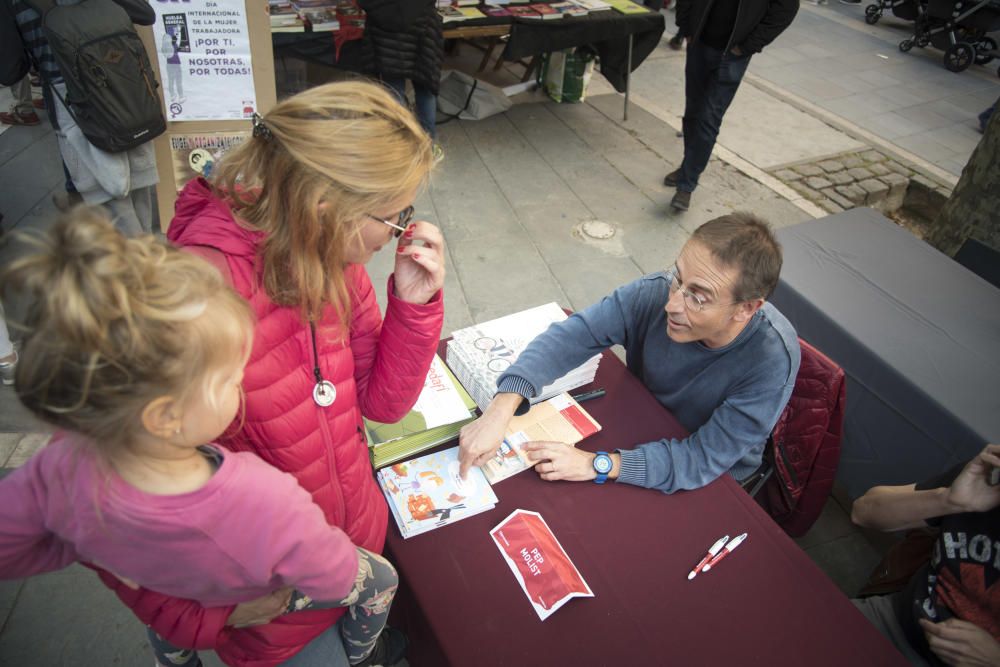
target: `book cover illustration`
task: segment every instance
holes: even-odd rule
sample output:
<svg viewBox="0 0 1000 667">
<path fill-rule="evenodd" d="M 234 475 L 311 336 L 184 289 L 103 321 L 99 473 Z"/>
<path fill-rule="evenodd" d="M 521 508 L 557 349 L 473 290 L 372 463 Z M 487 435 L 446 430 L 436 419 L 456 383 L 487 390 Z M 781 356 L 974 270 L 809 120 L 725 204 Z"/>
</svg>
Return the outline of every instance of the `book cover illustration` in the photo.
<svg viewBox="0 0 1000 667">
<path fill-rule="evenodd" d="M 543 621 L 574 597 L 594 597 L 594 594 L 541 515 L 535 512 L 518 509 L 513 512 L 489 533 L 538 616 Z"/>
<path fill-rule="evenodd" d="M 377 473 L 378 480 L 404 538 L 410 537 L 448 524 L 493 508 L 498 499 L 479 468 L 471 468 L 466 479 L 462 479 L 459 473 L 458 446 L 384 468 Z"/>
<path fill-rule="evenodd" d="M 524 444 L 531 441 L 555 441 L 574 444 L 599 431 L 601 427 L 569 394 L 563 393 L 543 402 L 533 405 L 527 413 L 511 418 L 505 438 L 494 457 L 481 466 L 484 474 L 491 484 L 495 484 L 533 466 L 523 450 Z"/>
</svg>

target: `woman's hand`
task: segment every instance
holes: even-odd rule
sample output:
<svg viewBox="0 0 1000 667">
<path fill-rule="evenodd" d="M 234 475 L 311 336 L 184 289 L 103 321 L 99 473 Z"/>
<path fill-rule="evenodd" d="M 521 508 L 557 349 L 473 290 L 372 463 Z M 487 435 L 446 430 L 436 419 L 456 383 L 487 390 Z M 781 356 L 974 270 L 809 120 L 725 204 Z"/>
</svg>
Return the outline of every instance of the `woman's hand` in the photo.
<svg viewBox="0 0 1000 667">
<path fill-rule="evenodd" d="M 543 480 L 550 481 L 562 480 L 567 481 L 590 481 L 596 479 L 597 473 L 592 465 L 596 455 L 562 442 L 548 441 L 527 442 L 523 447 L 529 461 L 535 464 L 535 469 Z"/>
<path fill-rule="evenodd" d="M 968 463 L 949 488 L 947 500 L 962 512 L 985 512 L 1000 506 L 1000 486 L 992 486 L 988 484 L 989 475 L 994 467 L 1000 467 L 1000 444 L 988 444 L 985 449 Z"/>
<path fill-rule="evenodd" d="M 973 623 L 954 618 L 935 624 L 925 619 L 918 619 L 923 629 L 930 648 L 943 662 L 952 667 L 988 667 L 1000 664 L 1000 644 L 989 633 Z"/>
<path fill-rule="evenodd" d="M 290 601 L 292 591 L 292 587 L 285 587 L 252 601 L 237 605 L 227 620 L 227 625 L 238 628 L 267 624 L 285 612 Z"/>
<path fill-rule="evenodd" d="M 445 246 L 443 236 L 437 227 L 425 221 L 415 221 L 408 226 L 398 242 L 394 273 L 395 296 L 406 302 L 416 304 L 425 304 L 443 288 L 445 273 L 445 262 L 444 258 Z M 415 244 L 419 240 L 423 245 Z"/>
</svg>

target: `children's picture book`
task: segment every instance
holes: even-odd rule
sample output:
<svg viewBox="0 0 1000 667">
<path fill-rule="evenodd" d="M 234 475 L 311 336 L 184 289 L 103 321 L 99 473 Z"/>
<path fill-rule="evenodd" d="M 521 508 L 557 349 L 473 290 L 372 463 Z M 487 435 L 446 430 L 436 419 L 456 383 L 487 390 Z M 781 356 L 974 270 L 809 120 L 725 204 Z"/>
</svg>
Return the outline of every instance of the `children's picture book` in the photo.
<svg viewBox="0 0 1000 667">
<path fill-rule="evenodd" d="M 584 16 L 589 13 L 587 9 L 573 2 L 565 1 L 567 2 L 558 2 L 548 5 L 554 10 L 565 16 Z"/>
<path fill-rule="evenodd" d="M 544 20 L 563 18 L 563 14 L 554 9 L 547 3 L 533 3 L 528 6 L 537 12 L 538 16 L 532 18 L 540 18 Z"/>
<path fill-rule="evenodd" d="M 499 501 L 479 468 L 472 467 L 463 481 L 459 473 L 458 446 L 378 470 L 377 478 L 402 535 L 406 539 L 491 509 Z"/>
<path fill-rule="evenodd" d="M 572 0 L 570 1 L 591 12 L 610 10 L 612 9 L 611 5 L 603 0 Z"/>
<path fill-rule="evenodd" d="M 437 11 L 441 16 L 444 23 L 457 22 L 467 20 L 467 18 L 457 7 L 451 6 L 440 6 Z"/>
<path fill-rule="evenodd" d="M 594 594 L 545 521 L 539 513 L 518 509 L 513 512 L 489 533 L 538 616 L 543 621 L 574 597 L 594 597 Z"/>
<path fill-rule="evenodd" d="M 529 5 L 518 5 L 514 6 L 507 6 L 511 16 L 519 18 L 532 18 L 537 19 L 541 16 Z"/>
<path fill-rule="evenodd" d="M 394 424 L 387 424 L 365 419 L 365 423 L 373 467 L 377 469 L 415 455 L 454 438 L 462 427 L 473 420 L 476 414 L 476 404 L 440 358 L 435 354 L 424 382 L 424 386 L 413 408 L 401 421 Z"/>
<path fill-rule="evenodd" d="M 601 426 L 566 392 L 543 402 L 533 405 L 527 413 L 511 418 L 504 441 L 494 457 L 481 466 L 484 474 L 491 484 L 495 484 L 533 466 L 523 451 L 523 444 L 533 441 L 556 441 L 574 445 L 583 439 L 601 430 Z"/>
<path fill-rule="evenodd" d="M 458 11 L 464 16 L 465 20 L 484 18 L 487 16 L 475 6 L 459 6 Z"/>
<path fill-rule="evenodd" d="M 482 12 L 491 17 L 506 17 L 511 15 L 509 9 L 503 6 L 495 6 L 485 5 Z"/>
</svg>

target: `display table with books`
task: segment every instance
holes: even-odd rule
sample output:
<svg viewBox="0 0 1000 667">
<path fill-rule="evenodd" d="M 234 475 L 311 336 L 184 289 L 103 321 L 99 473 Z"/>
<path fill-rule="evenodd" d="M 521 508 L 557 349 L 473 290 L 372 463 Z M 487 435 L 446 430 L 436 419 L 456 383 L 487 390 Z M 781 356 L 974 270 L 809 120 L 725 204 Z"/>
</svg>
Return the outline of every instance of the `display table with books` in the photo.
<svg viewBox="0 0 1000 667">
<path fill-rule="evenodd" d="M 545 482 L 529 469 L 492 485 L 496 505 L 448 524 L 405 539 L 391 520 L 385 551 L 400 573 L 401 584 L 390 621 L 406 630 L 411 643 L 408 656 L 411 665 L 614 665 L 637 664 L 715 665 L 729 664 L 904 665 L 904 660 L 815 565 L 728 475 L 700 490 L 669 495 L 620 483 Z M 518 509 L 539 513 L 593 595 L 570 600 L 544 620 L 512 573 L 511 559 L 500 552 L 491 531 Z M 684 437 L 684 430 L 612 353 L 604 353 L 593 386 L 606 389 L 606 396 L 582 404 L 602 429 L 576 445 L 589 451 L 608 451 L 667 436 Z M 711 570 L 688 581 L 688 573 L 720 535 L 734 535 L 749 534 L 739 549 Z M 414 475 L 414 470 L 399 468 L 397 475 Z M 443 359 L 448 353 L 443 343 L 438 352 Z M 526 554 L 526 567 L 535 567 Z"/>
</svg>

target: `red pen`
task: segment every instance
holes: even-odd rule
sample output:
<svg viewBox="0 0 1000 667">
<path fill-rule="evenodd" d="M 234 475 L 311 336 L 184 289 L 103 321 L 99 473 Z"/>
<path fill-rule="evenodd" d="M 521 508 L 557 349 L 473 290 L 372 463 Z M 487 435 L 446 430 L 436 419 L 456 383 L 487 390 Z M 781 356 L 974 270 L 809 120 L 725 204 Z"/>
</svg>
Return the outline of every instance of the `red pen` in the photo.
<svg viewBox="0 0 1000 667">
<path fill-rule="evenodd" d="M 714 543 L 703 558 L 688 575 L 688 580 L 692 579 L 710 562 L 729 540 L 729 536 L 725 535 Z"/>
<path fill-rule="evenodd" d="M 707 572 L 727 555 L 737 548 L 741 543 L 745 541 L 747 537 L 747 533 L 743 533 L 735 538 L 725 546 L 724 550 L 716 556 L 703 567 L 703 571 Z"/>
</svg>

